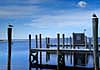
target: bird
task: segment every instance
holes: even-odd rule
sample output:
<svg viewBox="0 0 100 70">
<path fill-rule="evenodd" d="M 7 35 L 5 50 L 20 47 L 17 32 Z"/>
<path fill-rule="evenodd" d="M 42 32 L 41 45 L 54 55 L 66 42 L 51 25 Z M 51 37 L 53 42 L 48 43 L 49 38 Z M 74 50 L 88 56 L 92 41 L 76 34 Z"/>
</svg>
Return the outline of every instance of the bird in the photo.
<svg viewBox="0 0 100 70">
<path fill-rule="evenodd" d="M 10 24 L 7 26 L 12 27 L 14 26 Z"/>
<path fill-rule="evenodd" d="M 96 14 L 93 14 L 93 17 L 97 17 Z"/>
</svg>

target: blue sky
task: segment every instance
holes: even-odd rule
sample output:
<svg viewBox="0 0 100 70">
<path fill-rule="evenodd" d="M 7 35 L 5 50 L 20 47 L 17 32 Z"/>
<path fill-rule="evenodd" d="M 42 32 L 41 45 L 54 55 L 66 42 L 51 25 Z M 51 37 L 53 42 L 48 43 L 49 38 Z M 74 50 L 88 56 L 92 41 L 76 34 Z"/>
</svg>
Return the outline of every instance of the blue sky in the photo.
<svg viewBox="0 0 100 70">
<path fill-rule="evenodd" d="M 49 36 L 52 37 L 56 37 L 56 34 L 59 33 L 63 34 L 64 33 L 68 37 L 74 32 L 84 32 L 84 29 L 86 29 L 86 35 L 88 36 L 92 36 L 92 20 L 91 18 L 93 13 L 96 13 L 99 19 L 100 15 L 99 13 L 100 11 L 100 1 L 98 0 L 0 0 L 0 37 L 4 39 L 8 38 L 7 37 L 7 32 L 8 24 L 12 24 L 14 26 L 13 29 L 13 38 L 16 39 L 24 39 L 28 38 L 28 35 L 31 34 L 34 36 L 36 34 L 43 34 L 43 37 Z M 99 25 L 99 31 L 100 29 L 100 23 Z M 99 37 L 100 35 L 100 30 L 99 32 Z"/>
</svg>

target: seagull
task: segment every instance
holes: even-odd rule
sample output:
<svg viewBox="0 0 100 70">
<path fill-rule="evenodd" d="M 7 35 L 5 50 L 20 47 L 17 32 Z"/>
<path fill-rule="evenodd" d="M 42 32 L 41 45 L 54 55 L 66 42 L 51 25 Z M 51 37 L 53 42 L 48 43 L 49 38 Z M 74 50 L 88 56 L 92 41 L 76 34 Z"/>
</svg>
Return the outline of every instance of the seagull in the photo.
<svg viewBox="0 0 100 70">
<path fill-rule="evenodd" d="M 12 27 L 14 26 L 10 24 L 7 26 Z"/>
<path fill-rule="evenodd" d="M 96 14 L 93 14 L 93 17 L 97 17 Z"/>
</svg>

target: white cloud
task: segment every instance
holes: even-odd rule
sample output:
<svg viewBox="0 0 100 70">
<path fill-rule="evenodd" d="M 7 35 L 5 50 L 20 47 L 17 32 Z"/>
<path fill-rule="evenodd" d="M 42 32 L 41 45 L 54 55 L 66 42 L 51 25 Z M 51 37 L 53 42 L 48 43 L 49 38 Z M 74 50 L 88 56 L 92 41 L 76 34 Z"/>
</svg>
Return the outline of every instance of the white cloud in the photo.
<svg viewBox="0 0 100 70">
<path fill-rule="evenodd" d="M 47 31 L 47 33 L 50 29 L 51 33 L 54 32 L 55 33 L 56 32 L 60 33 L 59 32 L 65 33 L 65 32 L 69 33 L 74 32 L 82 32 L 84 28 L 85 29 L 88 30 L 85 32 L 89 35 L 87 36 L 91 36 L 92 32 L 92 18 L 91 18 L 93 13 L 95 12 L 97 15 L 99 19 L 100 15 L 100 13 L 99 15 L 100 9 L 94 11 L 90 10 L 92 11 L 74 11 L 74 13 L 69 12 L 69 13 L 65 11 L 66 12 L 62 11 L 56 12 L 59 14 L 57 15 L 43 15 L 41 16 L 37 19 L 33 19 L 31 23 L 25 25 L 28 26 L 29 26 L 33 28 L 38 31 L 42 32 L 43 30 L 43 32 Z M 99 25 L 100 27 L 100 24 Z M 100 31 L 100 28 L 99 29 Z"/>
<path fill-rule="evenodd" d="M 3 6 L 5 7 L 0 7 L 0 17 L 14 17 L 12 18 L 16 17 L 20 17 L 29 16 L 33 14 L 34 13 L 36 13 L 36 11 L 39 11 L 39 7 L 37 6 Z"/>
<path fill-rule="evenodd" d="M 78 4 L 78 6 L 83 8 L 87 6 L 87 2 L 83 1 L 79 1 Z"/>
<path fill-rule="evenodd" d="M 58 15 L 53 16 L 55 15 L 45 15 L 41 16 L 37 19 L 34 20 L 33 18 L 32 23 L 26 25 L 28 25 L 34 27 L 38 29 L 42 29 L 45 28 L 43 29 L 48 28 L 64 28 L 73 26 L 74 27 L 82 26 L 87 25 L 87 26 L 90 24 L 86 24 L 91 20 L 91 12 L 89 11 L 90 12 L 85 11 L 87 12 L 82 11 L 84 12 L 75 12 L 71 14 L 69 14 L 65 11 L 66 12 L 62 11 L 58 12 Z"/>
</svg>

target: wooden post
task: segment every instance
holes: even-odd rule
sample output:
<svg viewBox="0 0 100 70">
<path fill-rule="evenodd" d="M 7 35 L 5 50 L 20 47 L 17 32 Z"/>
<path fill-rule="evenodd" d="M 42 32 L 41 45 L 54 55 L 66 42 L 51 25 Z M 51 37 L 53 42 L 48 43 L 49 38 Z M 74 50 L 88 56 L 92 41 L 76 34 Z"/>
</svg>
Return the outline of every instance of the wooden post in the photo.
<svg viewBox="0 0 100 70">
<path fill-rule="evenodd" d="M 73 56 L 73 66 L 75 66 L 77 62 L 76 53 L 74 51 Z M 75 43 L 74 38 L 75 40 L 74 36 L 75 38 L 75 33 L 73 33 L 73 37 L 72 41 L 73 39 L 72 46 L 73 44 L 73 49 L 75 49 Z M 78 57 L 78 56 L 77 55 L 77 57 Z"/>
<path fill-rule="evenodd" d="M 45 41 L 46 39 L 46 49 L 48 46 L 48 38 L 46 37 Z"/>
<path fill-rule="evenodd" d="M 38 48 L 38 36 L 37 35 L 35 36 L 36 40 L 36 48 Z M 36 61 L 38 65 L 38 52 L 37 50 L 36 55 L 37 58 Z"/>
<path fill-rule="evenodd" d="M 69 39 L 67 36 L 66 41 L 66 45 L 68 45 L 68 40 L 69 42 L 68 38 Z M 65 47 L 68 48 L 68 46 Z"/>
<path fill-rule="evenodd" d="M 70 47 L 72 50 L 72 40 L 71 35 L 69 39 L 70 39 Z M 71 65 L 72 63 L 72 53 L 70 53 L 71 61 Z"/>
<path fill-rule="evenodd" d="M 36 40 L 36 48 L 38 48 L 38 36 L 37 35 L 35 36 Z"/>
<path fill-rule="evenodd" d="M 65 65 L 65 55 L 66 54 L 62 53 L 62 56 L 63 60 L 62 58 L 63 64 L 64 67 Z M 62 35 L 63 41 L 63 49 L 65 46 L 65 35 L 64 34 Z M 68 56 L 67 57 L 68 59 Z"/>
<path fill-rule="evenodd" d="M 57 70 L 60 70 L 59 63 L 59 58 L 60 52 L 59 54 L 60 42 L 60 34 L 57 34 L 57 43 L 58 45 L 57 50 L 58 60 L 57 58 L 58 62 Z"/>
<path fill-rule="evenodd" d="M 88 44 L 90 51 L 91 49 L 91 38 L 89 38 L 89 46 Z"/>
<path fill-rule="evenodd" d="M 85 36 L 85 48 L 87 49 L 88 48 L 87 45 L 87 36 Z"/>
<path fill-rule="evenodd" d="M 70 35 L 70 47 L 72 50 L 72 39 Z"/>
<path fill-rule="evenodd" d="M 48 46 L 48 38 L 46 36 L 46 49 Z M 48 55 L 46 51 L 46 62 L 48 62 Z"/>
<path fill-rule="evenodd" d="M 63 49 L 65 46 L 64 47 L 65 44 L 65 35 L 63 33 L 62 37 L 63 41 Z"/>
<path fill-rule="evenodd" d="M 31 34 L 29 34 L 29 70 L 31 70 Z"/>
<path fill-rule="evenodd" d="M 99 62 L 98 49 L 98 19 L 96 15 L 94 13 L 93 16 L 92 20 L 93 30 L 93 41 L 94 53 L 94 64 L 95 70 L 99 70 Z"/>
<path fill-rule="evenodd" d="M 10 70 L 11 70 L 11 50 L 12 38 L 12 28 L 8 28 L 8 64 L 7 69 Z"/>
<path fill-rule="evenodd" d="M 85 65 L 87 64 L 87 61 L 88 57 L 87 59 L 88 54 L 82 53 L 82 55 L 81 53 L 82 57 L 80 58 L 81 60 L 81 63 Z M 85 42 L 85 48 L 88 49 L 89 49 L 89 45 L 87 43 L 87 39 L 88 39 L 86 35 L 85 36 L 85 31 L 84 34 L 85 40 L 84 38 Z M 84 58 L 83 59 L 82 61 L 82 59 L 81 58 Z"/>
<path fill-rule="evenodd" d="M 50 42 L 50 38 L 49 37 L 47 38 L 46 36 L 46 48 L 49 48 Z M 50 53 L 48 52 L 46 52 L 46 61 L 47 63 L 50 59 Z"/>
<path fill-rule="evenodd" d="M 47 43 L 46 48 L 49 48 L 50 43 L 50 39 L 49 36 L 46 40 Z"/>
<path fill-rule="evenodd" d="M 60 34 L 57 34 L 57 40 L 58 46 L 57 48 L 59 51 L 60 47 Z"/>
<path fill-rule="evenodd" d="M 41 34 L 39 34 L 40 42 L 40 48 L 42 48 L 42 39 Z M 40 64 L 42 64 L 42 52 L 40 50 Z"/>
</svg>

